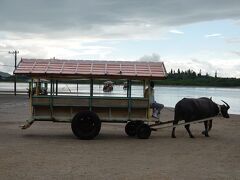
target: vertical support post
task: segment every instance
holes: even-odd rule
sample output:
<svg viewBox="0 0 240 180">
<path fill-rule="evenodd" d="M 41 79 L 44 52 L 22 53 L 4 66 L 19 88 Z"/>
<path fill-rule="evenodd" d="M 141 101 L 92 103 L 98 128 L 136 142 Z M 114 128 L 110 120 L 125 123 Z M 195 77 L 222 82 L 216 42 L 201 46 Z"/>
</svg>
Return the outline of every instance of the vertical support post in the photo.
<svg viewBox="0 0 240 180">
<path fill-rule="evenodd" d="M 50 108 L 51 118 L 53 118 L 53 97 L 54 85 L 54 81 L 52 80 L 50 81 L 51 85 L 50 96 Z"/>
<path fill-rule="evenodd" d="M 44 88 L 46 91 L 46 95 L 48 95 L 48 83 L 46 81 L 44 84 Z"/>
<path fill-rule="evenodd" d="M 92 111 L 92 106 L 93 92 L 93 80 L 91 77 L 90 82 L 90 93 L 89 106 L 89 110 Z"/>
<path fill-rule="evenodd" d="M 40 87 L 41 89 L 40 83 L 40 79 L 37 79 L 36 84 L 36 95 L 38 96 L 40 93 Z"/>
<path fill-rule="evenodd" d="M 31 79 L 31 81 L 29 85 L 30 90 L 29 88 L 30 94 L 30 98 L 29 96 L 30 100 L 30 111 L 33 117 L 33 115 L 34 115 L 32 103 L 33 99 L 32 99 L 33 85 L 33 79 Z"/>
<path fill-rule="evenodd" d="M 53 93 L 52 93 L 54 96 L 55 92 L 54 80 L 52 81 L 53 85 L 52 88 L 53 86 Z"/>
<path fill-rule="evenodd" d="M 143 80 L 143 95 L 145 99 L 146 97 L 145 98 L 146 85 L 146 80 Z"/>
<path fill-rule="evenodd" d="M 127 90 L 128 106 L 128 119 L 130 119 L 131 115 L 131 89 L 132 83 L 131 85 L 131 80 L 127 80 L 128 87 Z"/>
<path fill-rule="evenodd" d="M 16 97 L 16 73 L 14 76 L 14 94 Z M 14 67 L 16 71 L 16 69 L 17 55 L 17 51 L 16 50 L 14 51 L 15 57 L 15 64 Z"/>
<path fill-rule="evenodd" d="M 51 87 L 50 85 L 50 93 L 51 97 L 53 93 L 53 89 L 52 85 L 53 87 L 52 81 L 51 79 L 50 83 Z"/>
<path fill-rule="evenodd" d="M 78 81 L 77 83 L 77 97 L 78 95 Z"/>
<path fill-rule="evenodd" d="M 146 99 L 147 97 L 148 101 L 148 111 L 147 116 L 148 120 L 150 120 L 152 112 L 151 111 L 149 99 L 150 93 L 149 95 L 149 91 L 148 89 L 145 93 L 146 93 L 145 96 Z M 150 81 L 148 80 L 146 81 L 145 82 L 145 87 L 147 84 L 149 90 L 150 87 Z"/>
<path fill-rule="evenodd" d="M 56 80 L 56 95 L 58 95 L 58 80 Z"/>
<path fill-rule="evenodd" d="M 12 51 L 9 51 L 9 54 L 14 54 L 15 63 L 14 66 L 14 72 L 16 70 L 17 60 L 17 54 L 20 52 L 15 50 L 14 51 L 10 52 Z M 14 94 L 16 97 L 16 74 L 14 74 Z"/>
<path fill-rule="evenodd" d="M 32 81 L 33 80 L 29 81 L 28 93 L 29 99 L 31 96 L 32 87 L 31 89 L 32 86 Z"/>
<path fill-rule="evenodd" d="M 131 97 L 131 80 L 127 80 L 127 87 L 128 85 L 127 90 L 127 96 L 128 98 Z"/>
</svg>

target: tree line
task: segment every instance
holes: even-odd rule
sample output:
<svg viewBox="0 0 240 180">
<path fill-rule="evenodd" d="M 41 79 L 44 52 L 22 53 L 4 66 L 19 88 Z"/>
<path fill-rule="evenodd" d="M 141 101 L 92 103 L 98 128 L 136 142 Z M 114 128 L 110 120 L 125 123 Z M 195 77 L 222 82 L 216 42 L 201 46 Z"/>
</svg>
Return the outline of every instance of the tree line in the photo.
<svg viewBox="0 0 240 180">
<path fill-rule="evenodd" d="M 207 72 L 204 76 L 201 72 L 201 70 L 197 73 L 194 71 L 190 69 L 183 71 L 179 69 L 176 71 L 175 71 L 171 69 L 171 70 L 168 74 L 167 78 L 165 80 L 156 82 L 159 84 L 166 85 L 174 85 L 193 86 L 205 86 L 224 87 L 240 87 L 240 79 L 236 78 L 226 78 L 218 77 L 216 71 L 214 76 L 210 76 Z"/>
</svg>

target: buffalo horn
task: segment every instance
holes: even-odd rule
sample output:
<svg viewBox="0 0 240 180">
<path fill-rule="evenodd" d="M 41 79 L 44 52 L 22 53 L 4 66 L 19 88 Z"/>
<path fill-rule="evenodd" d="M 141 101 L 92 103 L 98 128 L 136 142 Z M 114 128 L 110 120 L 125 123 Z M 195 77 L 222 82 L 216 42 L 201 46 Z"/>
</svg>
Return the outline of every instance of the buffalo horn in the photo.
<svg viewBox="0 0 240 180">
<path fill-rule="evenodd" d="M 225 101 L 221 100 L 222 102 L 226 104 L 226 105 L 229 110 L 230 107 Z"/>
</svg>

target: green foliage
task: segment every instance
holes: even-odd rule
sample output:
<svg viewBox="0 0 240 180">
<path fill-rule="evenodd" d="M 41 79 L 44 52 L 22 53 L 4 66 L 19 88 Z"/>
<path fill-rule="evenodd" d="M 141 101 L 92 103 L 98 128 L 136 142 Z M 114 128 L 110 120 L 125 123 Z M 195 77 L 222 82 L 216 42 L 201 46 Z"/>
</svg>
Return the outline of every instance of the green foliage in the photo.
<svg viewBox="0 0 240 180">
<path fill-rule="evenodd" d="M 4 77 L 0 76 L 0 82 L 13 82 L 14 81 L 14 77 L 15 76 L 11 75 L 7 77 Z M 24 76 L 17 76 L 17 82 L 28 82 L 29 78 Z"/>
<path fill-rule="evenodd" d="M 3 72 L 0 71 L 0 79 L 3 78 L 10 77 L 11 75 L 7 73 Z"/>
<path fill-rule="evenodd" d="M 180 69 L 178 69 L 176 74 L 175 71 L 171 70 L 166 80 L 162 81 L 158 81 L 157 84 L 162 85 L 174 85 L 193 86 L 204 86 L 223 87 L 240 87 L 240 79 L 234 78 L 221 78 L 217 77 L 217 75 L 215 72 L 215 77 L 210 76 L 208 73 L 206 75 L 202 75 L 200 70 L 200 72 L 198 74 L 192 70 L 190 70 L 190 69 L 184 72 L 185 71 L 180 71 Z"/>
</svg>

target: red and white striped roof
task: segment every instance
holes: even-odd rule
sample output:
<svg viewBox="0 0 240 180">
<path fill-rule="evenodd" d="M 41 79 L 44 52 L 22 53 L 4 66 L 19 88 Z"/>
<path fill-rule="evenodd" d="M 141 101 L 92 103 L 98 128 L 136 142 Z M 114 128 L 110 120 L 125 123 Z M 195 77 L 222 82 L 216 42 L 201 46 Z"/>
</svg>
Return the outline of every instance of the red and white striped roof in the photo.
<svg viewBox="0 0 240 180">
<path fill-rule="evenodd" d="M 120 78 L 143 79 L 162 79 L 166 77 L 166 70 L 164 66 L 163 62 L 151 62 L 129 61 L 106 61 L 94 60 L 96 61 L 90 60 L 68 60 L 46 59 L 21 59 L 14 73 L 21 75 L 27 75 L 33 77 L 67 77 L 76 78 L 89 77 Z"/>
</svg>

